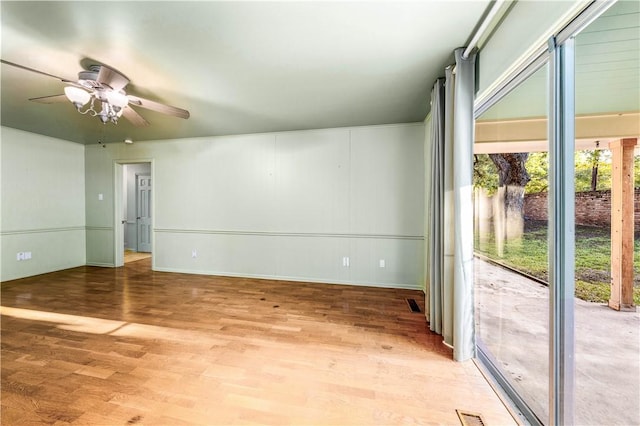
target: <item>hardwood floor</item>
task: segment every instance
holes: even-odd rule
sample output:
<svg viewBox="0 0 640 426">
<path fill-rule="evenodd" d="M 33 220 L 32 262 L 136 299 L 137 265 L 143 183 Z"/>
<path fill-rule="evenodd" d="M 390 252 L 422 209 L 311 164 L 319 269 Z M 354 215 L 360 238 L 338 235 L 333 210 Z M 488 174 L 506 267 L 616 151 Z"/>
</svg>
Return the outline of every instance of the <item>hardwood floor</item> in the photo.
<svg viewBox="0 0 640 426">
<path fill-rule="evenodd" d="M 144 259 L 151 258 L 151 253 L 145 252 L 137 252 L 130 250 L 125 250 L 124 253 L 124 263 L 128 263 L 138 261 Z"/>
<path fill-rule="evenodd" d="M 482 414 L 487 425 L 516 424 L 472 362 L 458 363 L 451 360 L 451 351 L 441 344 L 442 337 L 429 332 L 422 313 L 411 313 L 405 298 L 415 298 L 423 310 L 423 293 L 415 291 L 150 272 L 150 258 L 116 269 L 83 267 L 2 283 L 1 422 L 5 425 L 42 424 L 159 425 L 208 424 L 460 424 L 455 408 Z"/>
</svg>

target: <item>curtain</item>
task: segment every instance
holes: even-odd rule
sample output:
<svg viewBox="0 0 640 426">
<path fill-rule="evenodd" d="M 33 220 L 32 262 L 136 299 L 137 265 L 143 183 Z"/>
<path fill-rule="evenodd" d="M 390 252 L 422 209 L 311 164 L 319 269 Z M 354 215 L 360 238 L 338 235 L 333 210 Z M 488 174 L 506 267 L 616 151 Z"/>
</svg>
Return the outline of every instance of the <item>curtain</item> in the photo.
<svg viewBox="0 0 640 426">
<path fill-rule="evenodd" d="M 444 164 L 444 79 L 437 79 L 431 93 L 431 135 L 430 139 L 431 145 L 431 182 L 430 195 L 431 201 L 428 211 L 428 257 L 427 261 L 428 269 L 428 283 L 425 302 L 428 312 L 427 319 L 430 324 L 430 330 L 442 335 L 442 286 L 437 284 L 442 282 L 443 254 L 443 205 L 442 201 L 444 188 L 443 168 Z"/>
<path fill-rule="evenodd" d="M 452 166 L 454 161 L 453 152 L 454 87 L 455 77 L 453 66 L 445 68 L 445 77 L 444 152 L 444 168 L 443 173 L 444 177 L 443 208 L 443 252 L 442 307 L 443 311 L 442 322 L 442 332 L 444 343 L 450 346 L 454 346 L 453 329 L 453 306 L 454 302 L 452 285 L 454 260 L 453 231 L 454 223 L 453 184 L 454 170 Z"/>
<path fill-rule="evenodd" d="M 431 94 L 431 189 L 427 227 L 427 257 L 428 280 L 426 300 L 430 330 L 443 335 L 444 343 L 453 347 L 455 361 L 462 361 L 475 356 L 473 281 L 473 234 L 472 163 L 474 133 L 473 104 L 475 89 L 475 54 L 465 59 L 461 56 L 464 49 L 456 49 L 455 54 L 455 74 L 452 66 L 445 70 L 446 79 L 437 79 Z"/>
<path fill-rule="evenodd" d="M 455 51 L 456 67 L 456 74 L 454 94 L 453 142 L 454 170 L 454 179 L 453 183 L 455 212 L 454 219 L 454 275 L 453 279 L 454 297 L 454 359 L 462 361 L 475 356 L 474 290 L 473 263 L 473 156 L 474 132 L 475 61 L 475 52 L 465 59 L 462 54 L 464 49 L 460 48 Z"/>
</svg>

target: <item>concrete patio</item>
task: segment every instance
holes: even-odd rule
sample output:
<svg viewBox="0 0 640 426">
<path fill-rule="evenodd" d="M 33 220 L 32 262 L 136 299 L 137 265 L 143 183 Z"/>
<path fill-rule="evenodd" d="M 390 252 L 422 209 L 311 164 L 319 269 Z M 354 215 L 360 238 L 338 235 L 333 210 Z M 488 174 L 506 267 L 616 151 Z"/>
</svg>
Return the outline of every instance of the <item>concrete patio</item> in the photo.
<svg viewBox="0 0 640 426">
<path fill-rule="evenodd" d="M 549 291 L 547 287 L 513 272 L 476 258 L 475 262 L 476 304 L 476 321 L 477 333 L 499 363 L 503 371 L 513 385 L 541 418 L 546 420 L 548 413 L 548 311 Z M 612 310 L 604 304 L 587 302 L 575 298 L 576 371 L 575 376 L 575 419 L 577 425 L 634 425 L 640 423 L 640 312 L 620 312 Z"/>
</svg>

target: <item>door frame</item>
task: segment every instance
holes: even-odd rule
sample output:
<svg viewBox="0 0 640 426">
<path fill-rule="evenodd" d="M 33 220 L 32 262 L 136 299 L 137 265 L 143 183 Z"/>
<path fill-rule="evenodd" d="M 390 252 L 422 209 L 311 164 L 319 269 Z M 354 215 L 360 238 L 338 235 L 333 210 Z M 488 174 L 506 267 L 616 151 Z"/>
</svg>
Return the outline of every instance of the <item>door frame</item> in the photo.
<svg viewBox="0 0 640 426">
<path fill-rule="evenodd" d="M 140 159 L 130 160 L 114 160 L 113 164 L 114 176 L 114 204 L 113 218 L 114 266 L 119 267 L 124 266 L 124 224 L 122 223 L 123 217 L 123 201 L 124 193 L 123 189 L 124 179 L 124 165 L 132 164 L 149 163 L 151 179 L 155 187 L 155 169 L 153 159 Z M 152 269 L 155 269 L 155 240 L 153 231 L 155 228 L 155 196 L 152 196 L 151 209 L 151 221 L 152 225 L 151 240 L 151 245 Z"/>
</svg>

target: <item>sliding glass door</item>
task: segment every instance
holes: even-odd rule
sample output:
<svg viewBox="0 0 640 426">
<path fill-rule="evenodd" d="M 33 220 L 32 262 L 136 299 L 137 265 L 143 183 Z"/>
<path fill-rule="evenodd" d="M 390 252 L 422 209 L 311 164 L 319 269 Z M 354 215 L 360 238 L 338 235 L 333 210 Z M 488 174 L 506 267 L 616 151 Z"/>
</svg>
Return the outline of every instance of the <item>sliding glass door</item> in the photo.
<svg viewBox="0 0 640 426">
<path fill-rule="evenodd" d="M 521 398 L 530 410 L 530 415 L 544 420 L 548 417 L 549 335 L 548 244 L 548 213 L 547 208 L 548 172 L 547 85 L 549 68 L 545 65 L 477 118 L 475 132 L 476 138 L 474 158 L 475 252 L 475 292 L 476 334 L 480 351 L 515 397 Z"/>
<path fill-rule="evenodd" d="M 477 107 L 474 174 L 475 196 L 475 264 L 476 330 L 479 356 L 531 423 L 595 425 L 607 424 L 637 424 L 640 418 L 640 313 L 635 309 L 640 300 L 640 231 L 634 224 L 633 204 L 637 205 L 640 183 L 638 139 L 640 135 L 640 3 L 636 1 L 592 2 L 551 39 L 547 49 L 539 49 L 522 71 L 511 76 Z"/>
<path fill-rule="evenodd" d="M 633 203 L 638 200 L 638 192 L 633 189 L 640 187 L 640 159 L 637 141 L 640 131 L 640 1 L 622 1 L 615 4 L 575 37 L 576 73 L 576 151 L 575 155 L 576 189 L 576 285 L 575 316 L 576 359 L 575 423 L 580 425 L 637 424 L 640 420 L 640 313 L 630 306 L 640 304 L 640 229 L 634 228 Z M 626 186 L 621 180 L 621 176 L 627 176 Z"/>
</svg>

